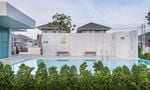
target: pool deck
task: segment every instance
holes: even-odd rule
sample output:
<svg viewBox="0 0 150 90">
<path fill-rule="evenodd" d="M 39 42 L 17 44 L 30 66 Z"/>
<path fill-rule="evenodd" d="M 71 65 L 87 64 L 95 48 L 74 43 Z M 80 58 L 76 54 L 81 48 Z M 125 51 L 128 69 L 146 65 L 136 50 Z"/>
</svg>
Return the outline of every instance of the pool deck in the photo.
<svg viewBox="0 0 150 90">
<path fill-rule="evenodd" d="M 0 61 L 4 63 L 5 64 L 12 64 L 20 62 L 27 60 L 29 60 L 33 59 L 31 60 L 36 59 L 101 59 L 101 57 L 86 57 L 84 56 L 80 57 L 82 56 L 78 57 L 76 57 L 70 56 L 72 57 L 69 56 L 65 57 L 67 56 L 61 57 L 59 57 L 55 56 L 57 57 L 49 56 L 35 55 L 12 55 L 11 58 L 9 58 L 1 60 Z"/>
<path fill-rule="evenodd" d="M 35 59 L 42 56 L 38 55 L 12 55 L 11 58 L 7 58 L 0 61 L 3 62 L 5 64 L 12 64 L 26 60 L 33 59 Z"/>
<path fill-rule="evenodd" d="M 12 55 L 11 58 L 7 58 L 7 59 L 0 60 L 2 62 L 5 64 L 12 64 L 24 61 L 29 60 L 40 59 L 44 59 L 42 60 L 47 59 L 95 59 L 100 60 L 101 58 L 101 60 L 106 59 L 110 60 L 108 59 L 110 58 L 115 58 L 113 57 L 103 57 L 104 58 L 102 59 L 103 58 L 99 56 L 92 57 L 82 56 L 60 56 L 62 57 L 58 56 L 60 57 L 56 56 L 55 57 L 53 56 L 49 56 L 35 55 Z"/>
</svg>

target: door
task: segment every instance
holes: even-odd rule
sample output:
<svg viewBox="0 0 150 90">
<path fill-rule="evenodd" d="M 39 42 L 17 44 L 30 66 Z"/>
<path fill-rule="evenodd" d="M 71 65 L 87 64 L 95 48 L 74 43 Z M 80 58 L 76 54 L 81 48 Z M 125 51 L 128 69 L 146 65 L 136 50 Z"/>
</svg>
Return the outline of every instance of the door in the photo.
<svg viewBox="0 0 150 90">
<path fill-rule="evenodd" d="M 0 59 L 4 58 L 8 58 L 9 52 L 8 54 L 9 44 L 9 29 L 7 28 L 0 27 Z"/>
</svg>

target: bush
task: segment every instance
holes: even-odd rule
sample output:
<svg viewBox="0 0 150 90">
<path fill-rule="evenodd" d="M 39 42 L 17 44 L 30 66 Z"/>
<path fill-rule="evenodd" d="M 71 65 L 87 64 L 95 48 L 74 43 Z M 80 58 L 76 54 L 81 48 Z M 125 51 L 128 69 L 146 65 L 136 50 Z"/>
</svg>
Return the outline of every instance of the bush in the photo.
<svg viewBox="0 0 150 90">
<path fill-rule="evenodd" d="M 38 68 L 34 76 L 30 73 L 32 72 L 34 68 L 33 67 L 29 67 L 23 64 L 19 67 L 17 74 L 14 74 L 10 66 L 9 65 L 5 65 L 2 63 L 0 63 L 0 90 L 150 90 L 150 70 L 144 65 L 135 65 L 134 64 L 130 71 L 129 67 L 123 66 L 121 66 L 116 68 L 112 71 L 111 71 L 106 67 L 103 65 L 101 61 L 99 61 L 94 63 L 93 68 L 94 68 L 94 72 L 90 72 L 87 68 L 87 64 L 85 61 L 84 63 L 80 65 L 79 73 L 77 73 L 77 68 L 74 66 L 70 66 L 66 65 L 62 66 L 60 71 L 58 72 L 56 67 L 51 67 L 47 69 L 45 64 L 43 62 L 38 65 Z"/>
<path fill-rule="evenodd" d="M 142 59 L 149 60 L 150 60 L 150 53 L 144 53 L 143 55 L 142 50 L 142 48 L 140 47 L 138 47 L 138 57 Z"/>
<path fill-rule="evenodd" d="M 142 59 L 143 59 L 142 49 L 139 45 L 138 50 L 138 57 Z"/>
</svg>

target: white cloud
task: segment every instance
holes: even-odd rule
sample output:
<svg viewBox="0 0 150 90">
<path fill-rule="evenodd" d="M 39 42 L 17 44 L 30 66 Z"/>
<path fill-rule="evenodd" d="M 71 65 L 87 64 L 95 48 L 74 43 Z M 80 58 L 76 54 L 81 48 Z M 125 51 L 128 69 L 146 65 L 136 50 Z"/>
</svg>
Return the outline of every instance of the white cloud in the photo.
<svg viewBox="0 0 150 90">
<path fill-rule="evenodd" d="M 126 27 L 136 27 L 140 26 L 140 24 L 144 23 L 145 19 L 146 18 L 144 18 L 150 8 L 150 4 L 149 6 L 150 1 L 148 0 L 139 0 L 129 1 L 129 0 L 124 3 L 122 0 L 78 0 L 6 0 L 14 6 L 22 11 L 36 20 L 37 24 L 37 25 L 44 24 L 51 21 L 51 17 L 56 13 L 64 13 L 71 16 L 74 24 L 75 23 L 78 26 L 80 26 L 89 22 L 95 22 L 101 24 L 107 25 L 113 27 L 111 28 Z"/>
</svg>

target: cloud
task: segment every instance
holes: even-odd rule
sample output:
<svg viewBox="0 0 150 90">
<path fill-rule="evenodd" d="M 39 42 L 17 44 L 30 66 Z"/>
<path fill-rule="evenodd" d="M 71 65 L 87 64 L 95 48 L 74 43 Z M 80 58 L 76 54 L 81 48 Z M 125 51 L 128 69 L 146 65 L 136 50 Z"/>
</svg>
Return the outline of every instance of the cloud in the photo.
<svg viewBox="0 0 150 90">
<path fill-rule="evenodd" d="M 63 13 L 72 17 L 73 23 L 77 25 L 78 26 L 80 26 L 89 22 L 95 22 L 101 24 L 107 25 L 112 27 L 113 28 L 136 27 L 140 26 L 140 24 L 144 23 L 145 19 L 144 17 L 145 17 L 150 7 L 149 2 L 150 4 L 150 0 L 106 0 L 5 0 L 7 1 L 17 8 L 36 20 L 37 24 L 37 26 L 43 24 L 47 23 L 51 21 L 51 17 L 56 13 Z"/>
</svg>

